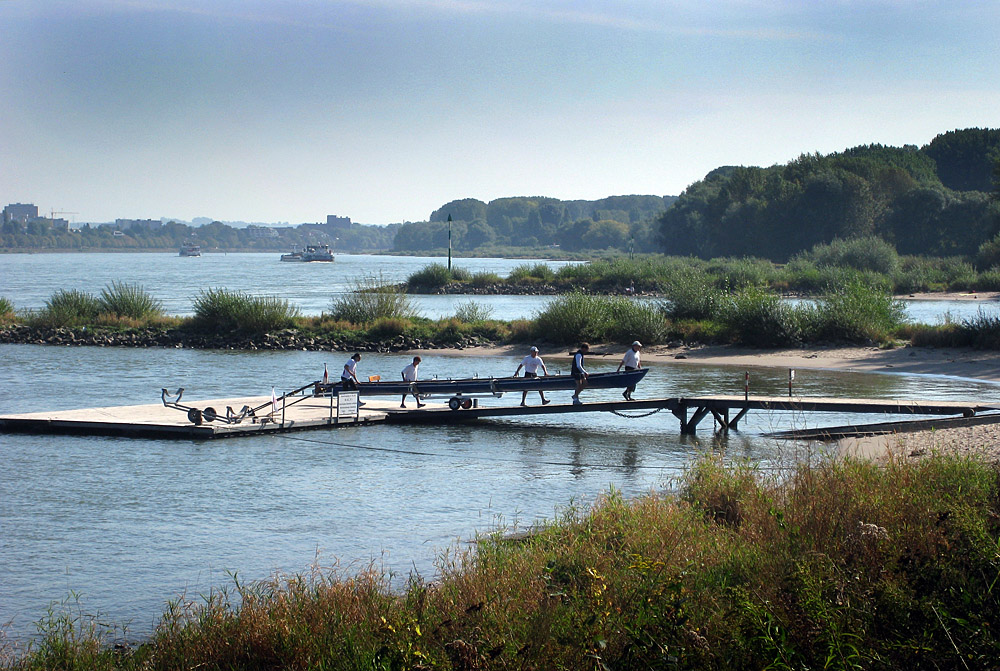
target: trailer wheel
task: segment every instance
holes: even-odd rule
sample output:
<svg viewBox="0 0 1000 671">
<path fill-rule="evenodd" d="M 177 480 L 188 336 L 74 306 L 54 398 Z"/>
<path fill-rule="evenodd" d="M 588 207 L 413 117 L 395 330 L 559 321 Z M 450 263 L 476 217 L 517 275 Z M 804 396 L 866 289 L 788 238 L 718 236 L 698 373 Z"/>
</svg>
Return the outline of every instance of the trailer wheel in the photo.
<svg viewBox="0 0 1000 671">
<path fill-rule="evenodd" d="M 472 407 L 473 403 L 472 399 L 464 399 L 461 404 L 462 409 L 468 409 Z"/>
<path fill-rule="evenodd" d="M 187 414 L 189 421 L 196 425 L 202 425 L 202 412 L 196 408 L 190 408 Z"/>
<path fill-rule="evenodd" d="M 216 410 L 212 407 L 206 407 L 202 412 L 203 417 L 205 421 L 210 422 L 215 421 L 218 417 Z"/>
<path fill-rule="evenodd" d="M 462 404 L 462 400 L 456 397 L 454 397 L 449 400 L 448 404 L 450 409 L 454 410 L 458 410 Z"/>
</svg>

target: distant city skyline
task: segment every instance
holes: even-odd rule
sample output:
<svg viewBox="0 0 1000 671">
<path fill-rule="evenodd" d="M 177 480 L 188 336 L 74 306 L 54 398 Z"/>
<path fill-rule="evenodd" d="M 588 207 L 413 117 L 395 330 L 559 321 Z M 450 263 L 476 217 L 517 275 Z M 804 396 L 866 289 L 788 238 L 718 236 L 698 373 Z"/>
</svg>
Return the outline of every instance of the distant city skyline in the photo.
<svg viewBox="0 0 1000 671">
<path fill-rule="evenodd" d="M 995 74 L 1000 5 L 985 1 L 836 0 L 816 4 L 794 0 L 637 0 L 626 2 L 590 0 L 173 0 L 14 0 L 0 5 L 0 202 L 36 204 L 41 214 L 68 212 L 76 223 L 169 217 L 237 222 L 318 222 L 335 212 L 367 225 L 423 220 L 451 199 L 539 195 L 570 200 L 633 194 L 676 195 L 719 165 L 774 165 L 811 152 L 828 153 L 863 144 L 924 145 L 940 133 L 967 127 L 1000 127 L 1000 84 Z"/>
</svg>

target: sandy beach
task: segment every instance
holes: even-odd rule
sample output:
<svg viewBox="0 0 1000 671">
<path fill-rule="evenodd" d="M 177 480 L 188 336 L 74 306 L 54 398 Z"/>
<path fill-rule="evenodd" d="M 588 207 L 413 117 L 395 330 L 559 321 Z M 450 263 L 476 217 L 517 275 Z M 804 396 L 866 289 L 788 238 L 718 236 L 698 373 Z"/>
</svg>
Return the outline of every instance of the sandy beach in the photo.
<svg viewBox="0 0 1000 671">
<path fill-rule="evenodd" d="M 872 347 L 803 348 L 770 350 L 724 346 L 680 347 L 653 346 L 642 349 L 642 360 L 647 363 L 673 363 L 685 365 L 722 365 L 805 369 L 809 368 L 866 372 L 885 372 L 940 375 L 996 381 L 1000 383 L 1000 352 L 947 348 L 922 348 L 902 347 L 891 349 Z M 443 354 L 462 356 L 508 356 L 519 359 L 527 353 L 527 346 L 506 346 L 457 349 L 418 350 L 413 353 L 426 357 Z M 592 361 L 607 358 L 617 361 L 626 349 L 621 346 L 592 345 L 589 357 Z M 545 359 L 570 359 L 572 349 L 547 347 L 542 344 L 541 353 Z"/>
<path fill-rule="evenodd" d="M 940 349 L 903 347 L 888 349 L 873 347 L 804 348 L 776 350 L 760 350 L 727 346 L 685 347 L 672 348 L 656 346 L 644 348 L 642 355 L 644 363 L 672 363 L 682 365 L 729 365 L 745 367 L 767 367 L 938 375 L 1000 382 L 1000 352 L 945 348 Z M 919 458 L 940 451 L 983 456 L 992 460 L 1000 460 L 1000 415 L 997 423 L 969 427 L 942 429 L 881 436 L 842 439 L 838 444 L 840 454 L 875 459 L 892 457 Z M 427 358 L 443 353 L 460 356 L 508 356 L 518 359 L 526 353 L 526 346 L 469 348 L 460 350 L 431 350 L 416 352 Z M 592 345 L 590 360 L 608 357 L 617 362 L 624 351 L 621 346 Z M 572 355 L 569 348 L 543 348 L 542 355 L 547 359 L 567 359 Z"/>
</svg>

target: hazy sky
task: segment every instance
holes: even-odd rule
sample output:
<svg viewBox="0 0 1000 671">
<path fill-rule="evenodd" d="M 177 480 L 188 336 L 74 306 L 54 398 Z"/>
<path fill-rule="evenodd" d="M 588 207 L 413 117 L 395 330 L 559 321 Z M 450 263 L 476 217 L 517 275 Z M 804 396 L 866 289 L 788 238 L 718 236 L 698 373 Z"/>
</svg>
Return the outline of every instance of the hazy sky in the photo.
<svg viewBox="0 0 1000 671">
<path fill-rule="evenodd" d="M 865 143 L 924 145 L 944 130 L 1000 125 L 1000 4 L 993 0 L 800 0 L 573 0 L 0 0 L 0 204 L 31 201 L 43 211 L 75 211 L 76 222 L 167 217 L 302 223 L 338 213 L 363 223 L 417 222 L 451 199 L 536 195 L 579 200 L 626 194 L 676 195 L 720 164 L 767 165 L 786 162 L 805 152 L 830 152 Z"/>
</svg>

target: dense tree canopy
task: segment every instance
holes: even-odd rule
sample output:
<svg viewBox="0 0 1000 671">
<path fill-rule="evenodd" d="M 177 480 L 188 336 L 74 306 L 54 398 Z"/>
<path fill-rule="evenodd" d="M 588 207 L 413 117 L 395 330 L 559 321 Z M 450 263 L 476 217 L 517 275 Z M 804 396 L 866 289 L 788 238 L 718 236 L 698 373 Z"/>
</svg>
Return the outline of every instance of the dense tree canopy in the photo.
<svg viewBox="0 0 1000 671">
<path fill-rule="evenodd" d="M 447 218 L 452 217 L 452 245 L 454 249 L 473 250 L 490 246 L 521 247 L 559 246 L 570 251 L 612 249 L 626 250 L 633 246 L 638 250 L 651 251 L 656 247 L 653 222 L 677 198 L 668 196 L 631 195 L 611 197 L 593 201 L 566 201 L 542 196 L 500 198 L 487 203 L 474 199 L 465 199 L 453 201 L 434 211 L 427 222 L 405 223 L 395 238 L 394 249 L 401 251 L 422 251 L 439 250 L 447 246 Z"/>
<path fill-rule="evenodd" d="M 767 168 L 731 166 L 717 169 L 688 188 L 658 222 L 659 242 L 665 253 L 710 257 L 754 255 L 782 262 L 798 252 L 835 239 L 876 236 L 896 246 L 901 254 L 972 255 L 1000 229 L 1000 211 L 989 195 L 1000 150 L 1000 131 L 969 130 L 942 134 L 926 147 L 867 145 L 828 155 L 806 154 L 787 164 Z"/>
</svg>

